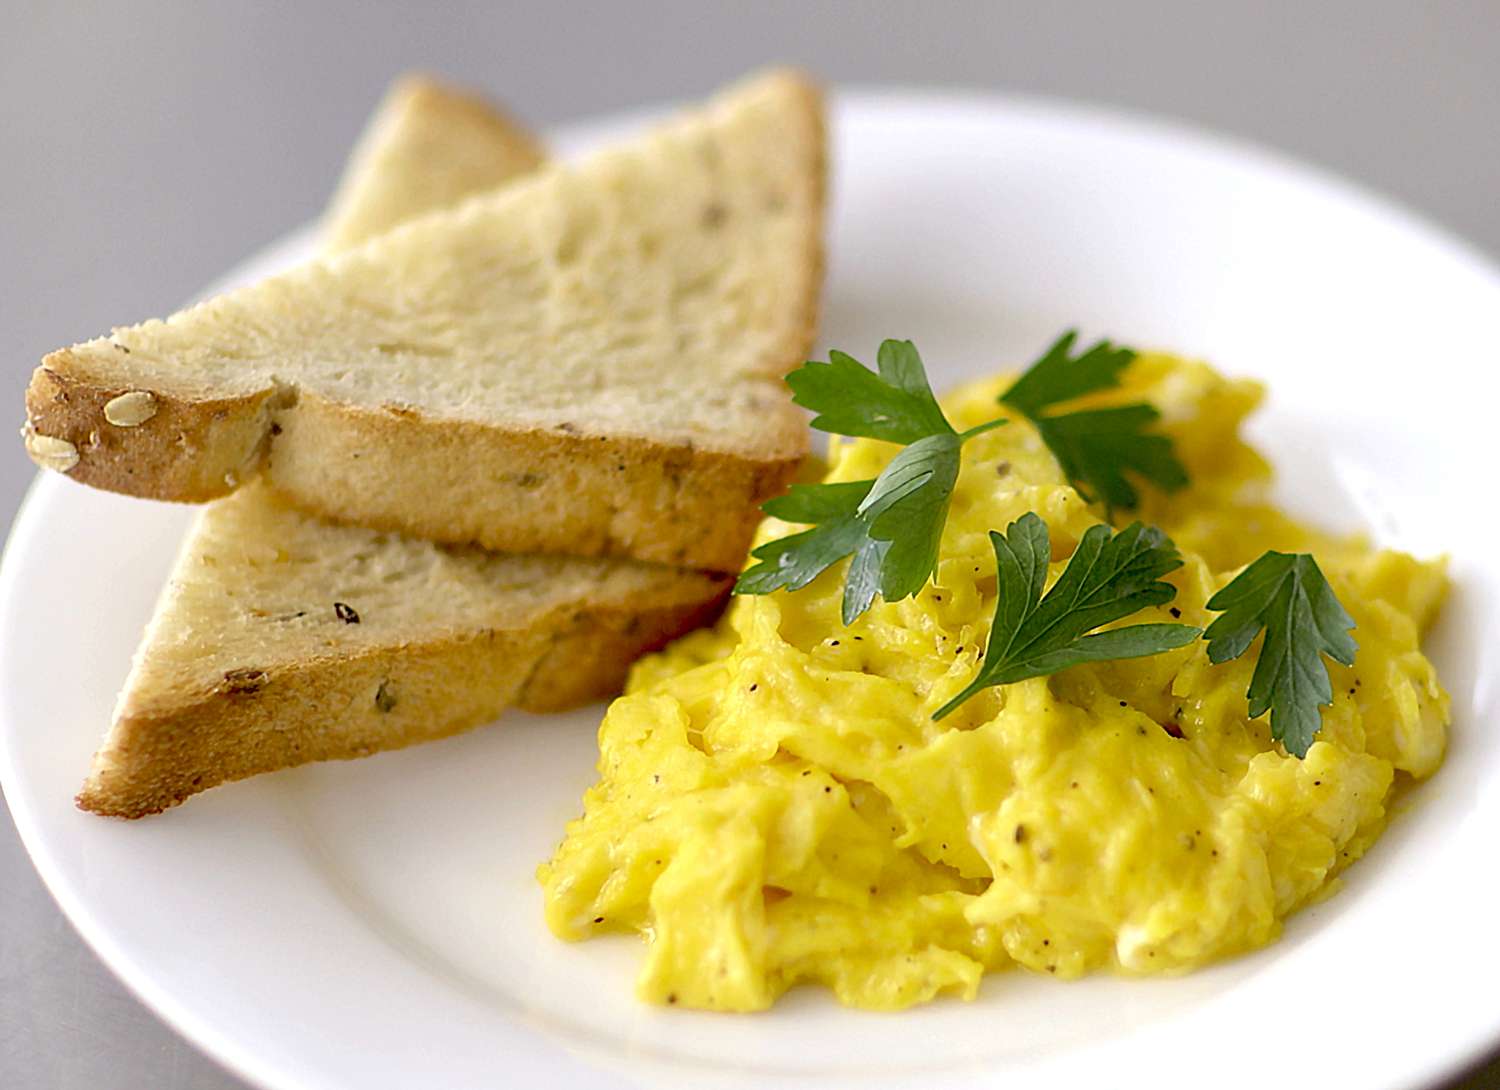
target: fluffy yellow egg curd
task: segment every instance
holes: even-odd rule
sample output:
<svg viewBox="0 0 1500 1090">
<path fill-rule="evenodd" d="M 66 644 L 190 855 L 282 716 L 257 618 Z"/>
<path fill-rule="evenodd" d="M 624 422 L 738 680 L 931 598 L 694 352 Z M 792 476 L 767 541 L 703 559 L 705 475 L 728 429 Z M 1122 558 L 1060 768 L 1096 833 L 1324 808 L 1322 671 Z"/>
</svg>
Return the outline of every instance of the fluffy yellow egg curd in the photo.
<svg viewBox="0 0 1500 1090">
<path fill-rule="evenodd" d="M 1151 401 L 1193 481 L 1176 495 L 1148 494 L 1136 516 L 1165 530 L 1184 554 L 1174 601 L 1121 622 L 1209 624 L 1205 601 L 1264 550 L 1311 551 L 1357 626 L 1355 666 L 1328 664 L 1336 697 L 1305 760 L 1288 755 L 1246 708 L 1255 654 L 1211 666 L 1203 640 L 1153 657 L 1088 665 L 982 692 L 939 723 L 931 715 L 975 676 L 995 605 L 995 559 L 986 533 L 1034 511 L 1050 525 L 1055 581 L 1083 533 L 1105 516 L 1070 487 L 1032 427 L 1020 419 L 967 442 L 935 579 L 913 599 L 876 605 L 847 628 L 839 620 L 844 563 L 801 591 L 736 599 L 720 623 L 640 662 L 599 728 L 599 778 L 552 860 L 539 868 L 548 925 L 562 939 L 635 931 L 647 940 L 638 994 L 652 1002 L 726 1011 L 762 1010 L 797 982 L 820 982 L 850 1006 L 890 1011 L 946 994 L 973 998 L 983 973 L 1015 966 L 1068 979 L 1102 968 L 1131 974 L 1175 973 L 1273 941 L 1288 914 L 1325 894 L 1382 831 L 1393 789 L 1434 772 L 1444 753 L 1449 701 L 1419 643 L 1447 588 L 1443 566 L 1308 529 L 1267 503 L 1268 465 L 1236 436 L 1262 390 L 1194 362 L 1143 354 L 1127 369 L 1123 387 L 1092 402 Z M 833 441 L 828 481 L 873 478 L 899 448 L 873 440 Z M 1004 413 L 995 401 L 1010 379 L 998 377 L 962 388 L 943 402 L 959 431 Z M 799 529 L 768 519 L 760 541 Z"/>
</svg>

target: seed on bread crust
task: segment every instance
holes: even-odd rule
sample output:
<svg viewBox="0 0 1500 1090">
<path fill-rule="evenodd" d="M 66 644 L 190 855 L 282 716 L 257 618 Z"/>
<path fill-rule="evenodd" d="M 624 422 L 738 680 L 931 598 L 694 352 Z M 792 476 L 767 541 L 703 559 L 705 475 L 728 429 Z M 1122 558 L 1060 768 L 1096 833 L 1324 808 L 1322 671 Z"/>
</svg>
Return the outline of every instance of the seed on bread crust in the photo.
<svg viewBox="0 0 1500 1090">
<path fill-rule="evenodd" d="M 118 427 L 134 427 L 146 422 L 156 414 L 158 408 L 155 397 L 148 391 L 129 391 L 115 397 L 106 403 L 103 410 L 105 418 L 109 423 Z"/>
<path fill-rule="evenodd" d="M 34 461 L 44 468 L 66 473 L 78 464 L 80 457 L 77 447 L 67 440 L 34 432 L 28 427 L 23 430 L 24 441 L 27 452 Z"/>
</svg>

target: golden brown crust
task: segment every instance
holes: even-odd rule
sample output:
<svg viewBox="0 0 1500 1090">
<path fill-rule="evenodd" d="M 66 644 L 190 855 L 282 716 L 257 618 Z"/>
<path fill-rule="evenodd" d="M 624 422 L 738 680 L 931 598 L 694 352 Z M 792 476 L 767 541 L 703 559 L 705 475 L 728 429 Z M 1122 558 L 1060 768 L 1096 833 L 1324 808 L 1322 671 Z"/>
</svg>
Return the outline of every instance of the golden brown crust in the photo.
<svg viewBox="0 0 1500 1090">
<path fill-rule="evenodd" d="M 152 389 L 155 413 L 138 425 L 121 427 L 108 421 L 104 409 L 111 401 L 136 389 L 128 385 L 99 383 L 72 371 L 72 349 L 51 352 L 34 372 L 26 393 L 27 431 L 64 440 L 78 448 L 79 460 L 66 474 L 81 483 L 127 495 L 184 502 L 204 502 L 227 494 L 260 468 L 272 410 L 281 398 L 272 388 L 245 395 L 216 399 L 183 398 Z"/>
<path fill-rule="evenodd" d="M 503 552 L 561 552 L 576 555 L 626 557 L 720 571 L 738 571 L 759 516 L 759 504 L 784 490 L 806 453 L 806 430 L 799 413 L 781 404 L 778 390 L 767 398 L 767 415 L 780 429 L 767 435 L 757 456 L 629 438 L 594 436 L 556 429 L 503 430 L 472 422 L 441 420 L 395 406 L 385 412 L 346 405 L 304 393 L 294 410 L 277 417 L 281 431 L 271 442 L 266 480 L 291 503 L 353 523 L 453 543 L 472 543 Z"/>
<path fill-rule="evenodd" d="M 540 635 L 488 631 L 459 642 L 393 648 L 353 658 L 334 656 L 261 672 L 253 663 L 227 673 L 220 683 L 179 708 L 126 713 L 117 718 L 76 801 L 80 808 L 102 815 L 133 818 L 159 812 L 220 783 L 319 760 L 355 758 L 449 735 L 492 719 L 513 700 L 526 678 Z M 467 681 L 461 685 L 423 683 L 451 672 Z"/>
<path fill-rule="evenodd" d="M 354 758 L 445 737 L 488 723 L 512 704 L 536 711 L 563 710 L 616 692 L 632 660 L 710 618 L 724 601 L 729 581 L 687 574 L 658 588 L 659 603 L 632 601 L 585 605 L 518 631 L 487 629 L 422 644 L 403 644 L 353 656 L 333 655 L 264 670 L 249 662 L 169 707 L 159 699 L 150 707 L 122 709 L 76 801 L 80 808 L 102 815 L 135 818 L 162 811 L 218 784 L 315 761 Z"/>
<path fill-rule="evenodd" d="M 713 622 L 725 606 L 732 586 L 732 579 L 723 576 L 704 585 L 700 600 L 629 609 L 580 611 L 553 638 L 515 703 L 524 710 L 540 713 L 562 711 L 615 695 L 622 690 L 630 665 L 640 656 L 660 649 L 681 634 Z"/>
<path fill-rule="evenodd" d="M 227 494 L 261 469 L 274 489 L 300 507 L 345 521 L 450 543 L 475 543 L 498 551 L 629 557 L 719 571 L 737 571 L 759 516 L 759 504 L 784 490 L 807 451 L 802 416 L 767 393 L 767 433 L 755 455 L 624 437 L 590 436 L 560 430 L 506 429 L 472 422 L 437 419 L 396 405 L 382 411 L 347 405 L 304 392 L 294 401 L 272 389 L 236 398 L 194 401 L 156 394 L 157 413 L 140 425 L 121 428 L 106 421 L 103 407 L 131 387 L 99 385 L 45 365 L 36 371 L 27 393 L 28 430 L 72 442 L 80 457 L 66 475 L 85 484 L 129 495 L 182 502 L 204 502 Z M 570 483 L 566 491 L 549 485 L 561 477 Z"/>
</svg>

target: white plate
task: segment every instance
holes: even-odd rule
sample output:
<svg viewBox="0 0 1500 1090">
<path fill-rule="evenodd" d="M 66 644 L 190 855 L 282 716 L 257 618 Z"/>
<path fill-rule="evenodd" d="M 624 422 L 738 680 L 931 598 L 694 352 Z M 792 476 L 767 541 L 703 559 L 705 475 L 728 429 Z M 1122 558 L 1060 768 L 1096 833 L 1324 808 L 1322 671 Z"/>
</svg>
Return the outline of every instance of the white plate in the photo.
<svg viewBox="0 0 1500 1090">
<path fill-rule="evenodd" d="M 19 829 L 47 884 L 86 939 L 147 1004 L 230 1068 L 265 1087 L 702 1086 L 746 1087 L 1118 1085 L 1256 1087 L 1285 1083 L 1404 1088 L 1446 1074 L 1500 1036 L 1494 847 L 1500 828 L 1500 734 L 1495 730 L 1500 556 L 1494 548 L 1494 317 L 1500 313 L 1500 275 L 1466 247 L 1345 184 L 1262 152 L 1153 122 L 1019 99 L 863 94 L 838 102 L 829 289 L 823 342 L 869 356 L 882 336 L 914 337 L 941 384 L 1026 358 L 1064 326 L 1209 357 L 1228 371 L 1271 379 L 1275 399 L 1260 426 L 1296 506 L 1342 520 L 1357 519 L 1408 548 L 1451 552 L 1457 589 L 1432 643 L 1457 719 L 1449 761 L 1331 901 L 1295 917 L 1280 944 L 1178 980 L 1057 982 L 1013 972 L 989 978 L 977 1003 L 945 1001 L 895 1016 L 842 1011 L 821 990 L 797 990 L 768 1015 L 734 1017 L 642 1007 L 631 996 L 640 947 L 631 939 L 562 945 L 544 931 L 534 873 L 591 780 L 598 709 L 548 718 L 510 715 L 500 727 L 369 761 L 308 767 L 216 790 L 160 817 L 129 824 L 83 815 L 71 804 L 189 512 L 108 495 L 49 476 L 31 490 L 4 557 L 0 629 L 0 774 Z M 306 236 L 250 262 L 231 279 L 255 277 L 307 250 Z M 571 132 L 570 147 L 598 139 L 598 127 Z"/>
</svg>

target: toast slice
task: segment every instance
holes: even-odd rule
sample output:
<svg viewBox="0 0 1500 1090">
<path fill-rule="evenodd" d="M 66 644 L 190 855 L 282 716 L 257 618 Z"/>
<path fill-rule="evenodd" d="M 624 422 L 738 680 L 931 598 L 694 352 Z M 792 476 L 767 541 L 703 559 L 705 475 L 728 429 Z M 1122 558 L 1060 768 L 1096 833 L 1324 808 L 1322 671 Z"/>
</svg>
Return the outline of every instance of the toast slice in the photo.
<svg viewBox="0 0 1500 1090">
<path fill-rule="evenodd" d="M 483 98 L 454 89 L 425 75 L 405 75 L 392 85 L 352 153 L 340 184 L 324 217 L 322 231 L 324 252 L 335 253 L 350 249 L 422 213 L 456 205 L 463 198 L 495 187 L 519 175 L 538 169 L 547 157 L 541 142 L 513 119 Z"/>
<path fill-rule="evenodd" d="M 806 425 L 780 379 L 811 347 L 821 276 L 823 137 L 819 94 L 800 76 L 776 72 L 734 87 L 700 109 L 627 144 L 419 218 L 361 245 L 177 313 L 48 355 L 27 389 L 27 448 L 40 463 L 102 488 L 161 499 L 200 501 L 224 495 L 259 473 L 299 507 L 366 526 L 507 551 L 615 555 L 724 571 L 739 569 L 762 502 L 786 486 L 806 450 Z"/>
<path fill-rule="evenodd" d="M 77 800 L 81 809 L 132 818 L 160 811 L 219 783 L 318 760 L 353 758 L 447 736 L 489 722 L 509 706 L 550 712 L 618 692 L 630 660 L 713 616 L 729 586 L 726 578 L 637 563 L 572 557 L 503 555 L 325 522 L 302 514 L 254 484 L 208 507 L 189 536 L 118 701 L 111 727 Z"/>
<path fill-rule="evenodd" d="M 316 760 L 355 757 L 446 736 L 488 722 L 510 705 L 537 711 L 558 710 L 617 692 L 634 657 L 711 618 L 728 592 L 728 578 L 624 560 L 502 555 L 332 523 L 293 509 L 259 482 L 204 507 L 186 540 L 117 704 L 112 725 L 77 801 L 84 810 L 128 818 L 158 812 L 218 783 Z M 428 80 L 407 80 L 394 87 L 366 133 L 329 213 L 329 246 L 346 245 L 440 202 L 495 186 L 536 166 L 536 143 L 500 114 Z"/>
</svg>

